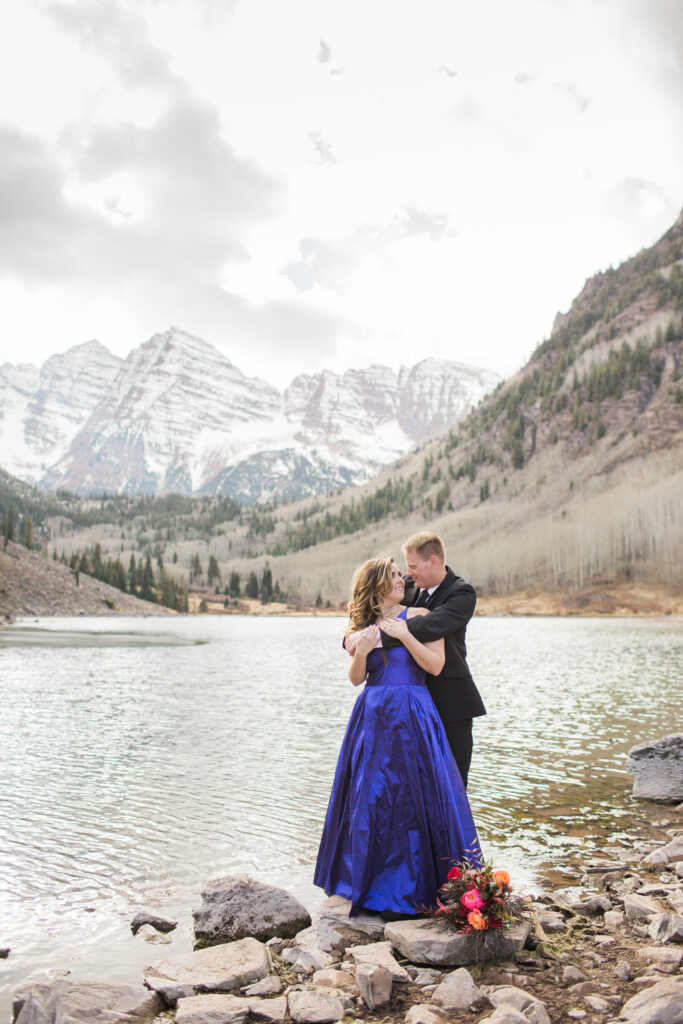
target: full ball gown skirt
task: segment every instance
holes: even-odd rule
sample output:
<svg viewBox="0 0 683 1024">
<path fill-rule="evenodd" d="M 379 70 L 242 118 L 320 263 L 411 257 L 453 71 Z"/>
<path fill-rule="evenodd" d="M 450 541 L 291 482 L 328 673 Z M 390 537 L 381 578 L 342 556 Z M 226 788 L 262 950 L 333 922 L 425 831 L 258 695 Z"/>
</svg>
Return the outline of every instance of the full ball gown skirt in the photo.
<svg viewBox="0 0 683 1024">
<path fill-rule="evenodd" d="M 435 906 L 435 896 L 454 861 L 466 858 L 483 864 L 481 852 L 466 793 L 441 721 L 425 683 L 425 673 L 402 647 L 373 650 L 367 658 L 368 679 L 354 706 L 341 747 L 315 869 L 314 882 L 329 895 L 337 894 L 351 900 L 351 916 L 359 913 L 362 908 L 406 914 L 417 914 L 422 907 Z"/>
</svg>

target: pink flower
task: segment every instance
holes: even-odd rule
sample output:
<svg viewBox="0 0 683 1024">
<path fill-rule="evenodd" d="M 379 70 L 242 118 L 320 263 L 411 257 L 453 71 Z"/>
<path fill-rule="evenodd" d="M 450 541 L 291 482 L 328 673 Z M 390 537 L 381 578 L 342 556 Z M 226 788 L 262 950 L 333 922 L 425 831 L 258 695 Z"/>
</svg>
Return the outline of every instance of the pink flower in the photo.
<svg viewBox="0 0 683 1024">
<path fill-rule="evenodd" d="M 483 906 L 483 900 L 479 892 L 475 888 L 471 888 L 464 893 L 461 897 L 461 903 L 471 911 L 478 910 Z"/>
<path fill-rule="evenodd" d="M 449 871 L 447 877 L 448 880 L 456 880 L 460 878 L 462 873 L 461 869 L 457 866 L 453 866 Z"/>
</svg>

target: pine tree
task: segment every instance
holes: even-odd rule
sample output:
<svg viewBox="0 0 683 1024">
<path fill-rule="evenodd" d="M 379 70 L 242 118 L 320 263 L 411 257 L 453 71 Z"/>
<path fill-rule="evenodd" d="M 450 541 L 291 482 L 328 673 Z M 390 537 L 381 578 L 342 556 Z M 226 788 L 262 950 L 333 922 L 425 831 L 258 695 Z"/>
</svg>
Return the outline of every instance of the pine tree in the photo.
<svg viewBox="0 0 683 1024">
<path fill-rule="evenodd" d="M 239 574 L 235 571 L 231 571 L 228 588 L 228 592 L 231 597 L 240 597 L 240 579 Z"/>
<path fill-rule="evenodd" d="M 131 554 L 129 563 L 128 576 L 128 589 L 130 594 L 137 595 L 138 581 L 138 573 L 134 554 Z"/>
<path fill-rule="evenodd" d="M 150 556 L 148 553 L 140 576 L 140 596 L 143 600 L 154 601 L 155 597 L 153 590 L 154 579 Z"/>
<path fill-rule="evenodd" d="M 246 596 L 255 599 L 258 597 L 258 581 L 255 573 L 253 570 L 249 576 L 246 586 Z"/>
<path fill-rule="evenodd" d="M 207 580 L 210 587 L 215 581 L 219 581 L 221 577 L 221 572 L 215 557 L 212 553 L 209 560 Z"/>
<path fill-rule="evenodd" d="M 261 600 L 263 604 L 271 603 L 273 596 L 272 573 L 269 567 L 266 566 L 263 572 L 261 582 Z"/>
</svg>

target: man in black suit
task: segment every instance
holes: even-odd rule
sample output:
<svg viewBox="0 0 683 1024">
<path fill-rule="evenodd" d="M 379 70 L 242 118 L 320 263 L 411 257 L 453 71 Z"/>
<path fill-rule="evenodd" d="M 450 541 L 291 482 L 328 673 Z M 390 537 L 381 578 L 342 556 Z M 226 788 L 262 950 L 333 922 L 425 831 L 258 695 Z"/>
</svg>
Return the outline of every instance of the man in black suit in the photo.
<svg viewBox="0 0 683 1024">
<path fill-rule="evenodd" d="M 438 677 L 427 675 L 427 685 L 443 723 L 449 743 L 463 780 L 466 786 L 472 755 L 472 719 L 487 714 L 484 705 L 467 665 L 465 636 L 467 624 L 471 618 L 476 604 L 476 594 L 472 586 L 454 573 L 445 563 L 445 549 L 442 541 L 436 534 L 424 532 L 410 537 L 403 546 L 407 570 L 404 605 L 428 607 L 430 615 L 410 617 L 406 627 L 416 639 L 424 643 L 443 638 L 445 642 L 445 665 Z M 383 646 L 393 646 L 399 642 L 390 634 L 395 632 L 394 620 L 380 620 L 378 624 L 382 632 Z"/>
</svg>

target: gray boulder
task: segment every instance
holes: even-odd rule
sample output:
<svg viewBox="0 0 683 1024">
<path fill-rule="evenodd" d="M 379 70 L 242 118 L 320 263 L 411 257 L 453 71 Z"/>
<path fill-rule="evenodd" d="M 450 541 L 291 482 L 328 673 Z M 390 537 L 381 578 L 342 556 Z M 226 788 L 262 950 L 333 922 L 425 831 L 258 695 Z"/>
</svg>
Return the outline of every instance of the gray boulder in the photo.
<svg viewBox="0 0 683 1024">
<path fill-rule="evenodd" d="M 442 921 L 431 919 L 418 919 L 392 922 L 386 925 L 385 936 L 395 949 L 413 963 L 438 966 L 464 966 L 490 960 L 507 960 L 523 948 L 531 929 L 531 924 L 526 918 L 509 929 L 502 928 L 492 931 L 464 934 L 455 933 Z"/>
<path fill-rule="evenodd" d="M 500 1004 L 491 1015 L 480 1020 L 479 1024 L 529 1024 L 528 1019 L 524 1014 L 509 1004 Z"/>
<path fill-rule="evenodd" d="M 624 905 L 624 910 L 627 917 L 632 920 L 646 920 L 653 916 L 662 912 L 662 908 L 656 903 L 648 897 L 636 894 L 625 894 L 622 898 Z"/>
<path fill-rule="evenodd" d="M 683 943 L 683 917 L 675 914 L 661 914 L 652 918 L 649 929 L 650 937 L 655 940 L 664 943 L 672 942 L 677 943 Z"/>
<path fill-rule="evenodd" d="M 661 868 L 676 862 L 683 854 L 683 834 L 677 836 L 668 843 L 653 850 L 643 858 L 642 864 L 652 868 Z"/>
<path fill-rule="evenodd" d="M 390 972 L 393 980 L 399 982 L 407 982 L 411 980 L 408 973 L 396 960 L 391 951 L 391 945 L 389 941 L 384 941 L 365 945 L 349 947 L 346 952 L 346 956 L 357 965 L 385 966 Z"/>
<path fill-rule="evenodd" d="M 211 880 L 202 892 L 202 906 L 193 912 L 195 936 L 203 942 L 217 944 L 250 937 L 265 941 L 273 937 L 290 938 L 311 924 L 310 916 L 304 906 L 286 891 L 257 881 L 246 875 L 237 875 Z"/>
<path fill-rule="evenodd" d="M 145 968 L 144 973 L 145 983 L 171 1005 L 175 1005 L 179 999 L 207 992 L 228 991 L 245 987 L 266 977 L 272 970 L 272 963 L 269 952 L 265 945 L 252 937 L 195 951 L 183 957 L 171 958 Z"/>
<path fill-rule="evenodd" d="M 289 992 L 288 1001 L 290 1015 L 295 1024 L 329 1024 L 342 1018 L 344 1014 L 344 1008 L 341 1000 L 335 994 L 313 989 L 311 990 L 293 990 Z"/>
<path fill-rule="evenodd" d="M 543 1003 L 531 994 L 515 986 L 509 985 L 482 988 L 492 1005 L 497 1008 L 503 1006 L 510 1006 L 523 1014 L 529 1024 L 550 1024 L 550 1019 Z"/>
<path fill-rule="evenodd" d="M 115 1024 L 119 1021 L 126 1024 L 146 1024 L 164 1009 L 159 996 L 142 987 L 114 984 L 92 980 L 78 980 L 59 979 L 49 983 L 37 983 L 29 985 L 14 995 L 13 1006 L 15 1024 L 80 1024 L 84 1021 L 104 1021 L 108 1024 Z"/>
<path fill-rule="evenodd" d="M 264 999 L 255 998 L 249 999 L 249 1012 L 258 1019 L 266 1021 L 269 1024 L 281 1024 L 285 1019 L 287 1012 L 287 997 L 283 995 L 279 997 Z"/>
<path fill-rule="evenodd" d="M 388 967 L 369 964 L 360 964 L 356 970 L 356 980 L 362 997 L 368 1009 L 372 1011 L 390 1001 L 392 992 L 392 974 Z"/>
<path fill-rule="evenodd" d="M 476 986 L 469 972 L 463 966 L 448 974 L 438 986 L 432 995 L 432 1001 L 446 1010 L 479 1010 L 486 1004 L 486 998 Z"/>
<path fill-rule="evenodd" d="M 665 736 L 650 742 L 643 743 L 632 748 L 628 751 L 627 771 L 634 776 L 633 797 L 662 802 L 677 802 L 683 800 L 683 734 L 679 733 Z"/>
<path fill-rule="evenodd" d="M 624 1020 L 631 1024 L 683 1024 L 683 976 L 661 981 L 645 989 L 634 996 L 625 1003 L 618 1014 L 619 1020 Z"/>
</svg>

